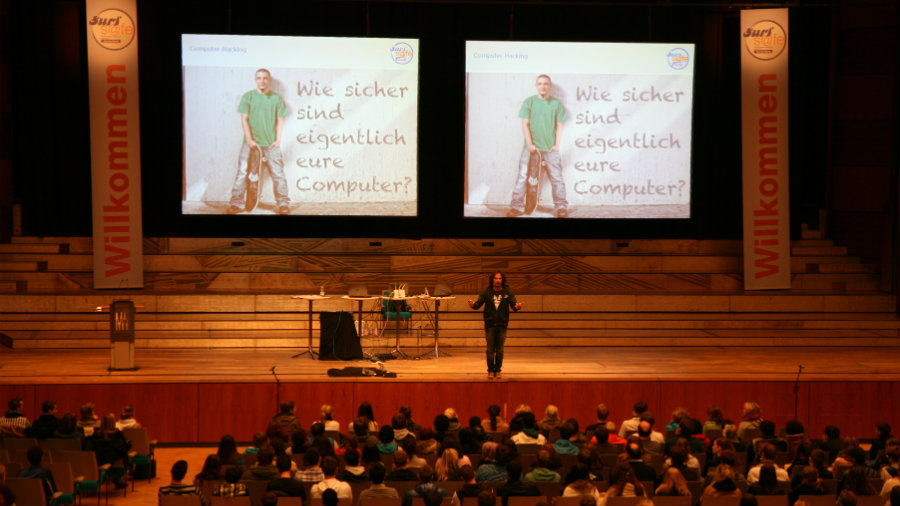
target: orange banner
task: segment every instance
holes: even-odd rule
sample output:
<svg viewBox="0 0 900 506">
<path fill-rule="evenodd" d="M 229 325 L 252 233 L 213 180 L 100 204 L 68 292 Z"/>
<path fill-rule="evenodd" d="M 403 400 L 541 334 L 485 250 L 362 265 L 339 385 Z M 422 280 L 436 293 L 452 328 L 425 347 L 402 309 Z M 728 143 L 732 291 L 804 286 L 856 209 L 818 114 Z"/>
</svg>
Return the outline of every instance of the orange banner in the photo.
<svg viewBox="0 0 900 506">
<path fill-rule="evenodd" d="M 138 68 L 138 53 L 136 0 L 87 0 L 86 5 L 91 137 L 94 288 L 137 288 L 143 286 L 142 232 Z"/>
<path fill-rule="evenodd" d="M 746 290 L 767 289 L 789 289 L 791 285 L 789 198 L 788 75 L 788 9 L 742 10 L 741 24 L 742 124 L 744 286 Z"/>
</svg>

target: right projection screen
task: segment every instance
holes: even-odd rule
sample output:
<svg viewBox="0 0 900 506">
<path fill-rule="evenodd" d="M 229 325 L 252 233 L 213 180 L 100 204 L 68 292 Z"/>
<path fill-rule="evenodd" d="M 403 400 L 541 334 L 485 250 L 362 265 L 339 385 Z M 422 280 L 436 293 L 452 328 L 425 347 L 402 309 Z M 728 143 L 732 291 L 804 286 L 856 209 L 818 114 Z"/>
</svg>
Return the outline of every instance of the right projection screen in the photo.
<svg viewBox="0 0 900 506">
<path fill-rule="evenodd" d="M 690 219 L 691 167 L 691 144 L 694 44 L 601 43 L 466 41 L 466 178 L 464 212 L 465 217 L 596 218 Z M 544 161 L 539 178 L 535 178 L 536 164 L 529 175 L 529 164 Z M 529 149 L 528 136 L 534 148 Z"/>
</svg>

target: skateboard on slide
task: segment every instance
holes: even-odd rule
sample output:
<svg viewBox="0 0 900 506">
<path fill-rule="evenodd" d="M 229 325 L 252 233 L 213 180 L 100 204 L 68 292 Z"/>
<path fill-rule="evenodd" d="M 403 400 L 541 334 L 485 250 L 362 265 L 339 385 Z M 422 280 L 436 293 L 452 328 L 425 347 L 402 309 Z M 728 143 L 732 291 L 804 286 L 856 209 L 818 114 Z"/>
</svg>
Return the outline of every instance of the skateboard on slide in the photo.
<svg viewBox="0 0 900 506">
<path fill-rule="evenodd" d="M 526 215 L 530 215 L 536 209 L 540 195 L 542 175 L 546 166 L 540 151 L 537 150 L 530 154 L 528 168 L 526 191 L 525 208 L 524 210 Z"/>
<path fill-rule="evenodd" d="M 251 212 L 258 204 L 261 191 L 261 184 L 262 166 L 266 161 L 262 154 L 261 148 L 257 145 L 256 147 L 250 149 L 250 153 L 248 159 L 247 183 L 245 212 Z"/>
</svg>

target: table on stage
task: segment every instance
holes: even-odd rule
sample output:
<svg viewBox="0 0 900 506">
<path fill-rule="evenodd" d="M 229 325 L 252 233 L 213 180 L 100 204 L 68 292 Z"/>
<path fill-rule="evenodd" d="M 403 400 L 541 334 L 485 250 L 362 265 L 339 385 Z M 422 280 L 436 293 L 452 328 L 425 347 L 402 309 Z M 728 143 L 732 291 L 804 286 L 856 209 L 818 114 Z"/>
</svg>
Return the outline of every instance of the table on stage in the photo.
<svg viewBox="0 0 900 506">
<path fill-rule="evenodd" d="M 390 295 L 386 295 L 378 297 L 388 303 L 388 307 L 387 312 L 391 312 L 391 309 L 395 309 L 394 312 L 396 316 L 396 329 L 395 327 L 396 335 L 395 348 L 389 353 L 393 354 L 395 353 L 404 358 L 410 358 L 400 348 L 400 308 L 390 308 L 390 301 L 407 301 L 417 299 L 417 296 L 408 296 L 398 297 Z M 386 329 L 387 320 L 385 320 L 385 327 Z"/>
<path fill-rule="evenodd" d="M 318 358 L 318 353 L 314 350 L 312 345 L 313 339 L 313 305 L 314 301 L 329 299 L 331 297 L 315 294 L 311 294 L 307 295 L 299 295 L 290 297 L 293 299 L 300 299 L 308 301 L 308 319 L 309 323 L 308 332 L 308 350 L 292 356 L 293 359 L 304 355 L 308 353 L 312 359 L 317 360 Z"/>
<path fill-rule="evenodd" d="M 435 359 L 439 358 L 440 353 L 439 346 L 439 315 L 440 305 L 442 301 L 451 300 L 455 299 L 455 296 L 448 296 L 434 297 L 425 295 L 416 297 L 421 303 L 425 310 L 424 312 L 432 325 L 434 332 L 434 348 L 423 353 L 414 358 L 421 358 L 431 353 L 434 353 Z M 443 352 L 447 356 L 453 356 L 447 351 Z M 433 306 L 429 303 L 434 302 Z"/>
<path fill-rule="evenodd" d="M 358 301 L 357 312 L 357 335 L 361 337 L 362 335 L 362 328 L 363 320 L 362 316 L 363 310 L 363 302 L 368 301 L 379 299 L 382 297 L 374 296 L 357 297 L 355 296 L 345 295 L 340 298 L 352 301 Z"/>
</svg>

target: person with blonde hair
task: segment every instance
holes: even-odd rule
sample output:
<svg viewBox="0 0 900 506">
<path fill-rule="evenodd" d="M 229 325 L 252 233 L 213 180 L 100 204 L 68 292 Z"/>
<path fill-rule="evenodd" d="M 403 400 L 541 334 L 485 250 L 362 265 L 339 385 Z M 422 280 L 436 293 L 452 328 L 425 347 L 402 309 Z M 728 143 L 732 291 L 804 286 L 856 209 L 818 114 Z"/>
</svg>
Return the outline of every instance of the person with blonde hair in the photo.
<svg viewBox="0 0 900 506">
<path fill-rule="evenodd" d="M 449 422 L 448 431 L 458 432 L 461 428 L 458 417 L 458 415 L 454 408 L 449 407 L 445 410 L 444 414 L 447 418 Z"/>
<path fill-rule="evenodd" d="M 320 409 L 320 421 L 325 425 L 325 431 L 340 431 L 340 424 L 333 419 L 333 407 L 328 404 L 323 404 Z"/>
<path fill-rule="evenodd" d="M 680 471 L 674 467 L 670 467 L 664 472 L 662 483 L 655 489 L 655 495 L 668 496 L 690 496 L 691 494 L 684 477 Z"/>
<path fill-rule="evenodd" d="M 759 426 L 763 419 L 761 415 L 761 408 L 755 401 L 746 401 L 743 406 L 741 421 L 738 426 L 737 436 L 742 442 L 747 443 L 745 439 L 745 434 L 748 429 L 759 430 Z"/>
<path fill-rule="evenodd" d="M 533 421 L 535 418 L 530 405 L 522 403 L 516 408 L 513 416 L 509 423 L 509 433 L 512 435 L 523 430 L 522 421 L 523 417 L 530 416 Z"/>
<path fill-rule="evenodd" d="M 675 432 L 679 426 L 682 419 L 686 418 L 690 418 L 690 413 L 686 408 L 682 407 L 678 407 L 673 410 L 672 416 L 672 420 L 670 422 L 665 428 L 667 432 Z"/>
<path fill-rule="evenodd" d="M 445 448 L 435 463 L 435 477 L 436 481 L 461 481 L 459 461 L 459 454 L 457 450 L 453 448 Z"/>
<path fill-rule="evenodd" d="M 703 493 L 704 496 L 718 496 L 741 497 L 741 491 L 736 485 L 734 480 L 735 476 L 732 467 L 721 463 L 716 469 L 711 484 L 707 486 Z"/>
<path fill-rule="evenodd" d="M 552 430 L 557 429 L 562 425 L 562 421 L 559 415 L 558 408 L 556 405 L 548 404 L 545 409 L 545 415 L 538 425 L 539 430 L 546 436 L 548 436 Z"/>
<path fill-rule="evenodd" d="M 120 462 L 124 467 L 128 467 L 128 453 L 131 447 L 131 443 L 127 440 L 121 431 L 116 428 L 116 416 L 112 413 L 108 413 L 102 417 L 100 427 L 95 430 L 93 436 L 87 439 L 88 444 L 95 454 L 98 466 L 102 466 L 106 464 L 116 465 Z"/>
</svg>

